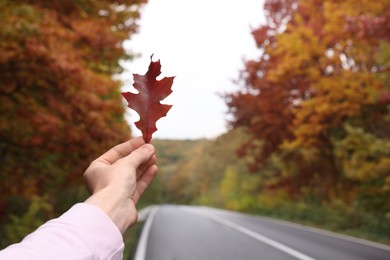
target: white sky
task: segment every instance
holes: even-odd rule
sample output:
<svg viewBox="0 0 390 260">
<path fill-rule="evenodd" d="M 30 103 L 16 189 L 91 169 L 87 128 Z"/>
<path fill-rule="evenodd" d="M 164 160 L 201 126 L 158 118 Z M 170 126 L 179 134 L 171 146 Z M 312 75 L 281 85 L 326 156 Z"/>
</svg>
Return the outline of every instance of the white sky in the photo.
<svg viewBox="0 0 390 260">
<path fill-rule="evenodd" d="M 173 105 L 167 116 L 160 119 L 157 123 L 157 129 L 152 138 L 179 139 L 214 138 L 226 131 L 227 107 L 223 99 L 217 94 L 232 91 L 239 88 L 231 81 L 237 79 L 239 72 L 243 67 L 243 59 L 254 58 L 259 55 L 250 30 L 256 28 L 264 21 L 263 12 L 263 0 L 244 0 L 240 1 L 226 0 L 149 0 L 148 4 L 142 9 L 139 32 L 129 41 L 125 43 L 125 47 L 136 53 L 141 53 L 140 57 L 123 64 L 130 74 L 124 74 L 126 79 L 124 91 L 132 91 L 132 77 L 130 73 L 145 74 L 150 62 L 150 56 L 154 53 L 154 60 L 160 59 L 162 67 L 162 76 L 176 76 L 173 85 L 173 93 L 162 102 Z M 140 117 L 128 107 L 128 117 L 134 136 L 141 135 L 140 131 L 133 124 Z"/>
</svg>

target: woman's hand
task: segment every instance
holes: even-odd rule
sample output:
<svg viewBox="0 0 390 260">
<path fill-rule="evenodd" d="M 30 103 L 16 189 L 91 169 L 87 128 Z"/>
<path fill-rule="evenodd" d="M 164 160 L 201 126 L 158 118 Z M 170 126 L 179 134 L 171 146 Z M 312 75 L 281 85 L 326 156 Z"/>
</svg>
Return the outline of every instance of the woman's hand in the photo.
<svg viewBox="0 0 390 260">
<path fill-rule="evenodd" d="M 84 177 L 91 195 L 85 202 L 96 206 L 102 209 L 110 217 L 120 230 L 123 235 L 126 229 L 135 223 L 137 219 L 137 211 L 135 206 L 143 193 L 156 175 L 157 171 L 155 151 L 154 147 L 150 144 L 145 144 L 143 138 L 139 137 L 118 145 L 114 147 L 92 162 L 84 174 Z"/>
</svg>

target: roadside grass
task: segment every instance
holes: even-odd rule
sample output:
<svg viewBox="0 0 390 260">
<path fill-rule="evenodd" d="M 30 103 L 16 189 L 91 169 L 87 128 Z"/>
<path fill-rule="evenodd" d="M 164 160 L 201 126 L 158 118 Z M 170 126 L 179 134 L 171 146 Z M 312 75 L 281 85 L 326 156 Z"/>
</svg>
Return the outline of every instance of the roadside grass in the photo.
<svg viewBox="0 0 390 260">
<path fill-rule="evenodd" d="M 125 246 L 123 259 L 129 259 L 129 260 L 133 259 L 140 234 L 141 233 L 144 222 L 137 222 L 129 229 L 125 232 L 124 237 L 124 242 Z"/>
</svg>

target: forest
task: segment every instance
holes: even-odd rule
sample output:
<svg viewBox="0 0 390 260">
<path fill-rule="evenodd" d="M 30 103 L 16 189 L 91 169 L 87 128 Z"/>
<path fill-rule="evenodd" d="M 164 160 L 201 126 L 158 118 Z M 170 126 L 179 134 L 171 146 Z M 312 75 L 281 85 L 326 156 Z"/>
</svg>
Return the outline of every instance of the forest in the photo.
<svg viewBox="0 0 390 260">
<path fill-rule="evenodd" d="M 159 174 L 139 203 L 138 208 L 164 203 L 206 205 L 289 220 L 390 244 L 390 2 L 386 0 L 344 0 L 264 0 L 266 23 L 251 32 L 261 55 L 254 60 L 246 60 L 237 82 L 237 91 L 227 92 L 222 95 L 231 116 L 229 131 L 214 139 L 184 140 L 152 140 L 158 158 Z M 123 49 L 123 42 L 136 33 L 141 15 L 140 9 L 148 0 L 95 0 L 76 1 L 6 0 L 0 3 L 0 156 L 0 248 L 19 241 L 47 220 L 59 216 L 75 203 L 84 200 L 88 195 L 81 176 L 91 161 L 110 147 L 131 137 L 131 130 L 125 119 L 125 106 L 121 96 L 121 82 L 114 77 L 123 71 L 119 61 L 135 59 Z"/>
</svg>

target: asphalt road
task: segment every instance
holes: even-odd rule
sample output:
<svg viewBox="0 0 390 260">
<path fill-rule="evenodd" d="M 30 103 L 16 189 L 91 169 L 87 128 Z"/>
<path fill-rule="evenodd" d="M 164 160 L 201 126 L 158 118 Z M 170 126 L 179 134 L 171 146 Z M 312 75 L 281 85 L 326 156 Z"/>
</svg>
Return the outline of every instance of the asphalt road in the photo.
<svg viewBox="0 0 390 260">
<path fill-rule="evenodd" d="M 155 207 L 148 212 L 143 212 L 140 218 L 147 217 L 137 248 L 134 260 L 198 260 L 207 259 L 218 260 L 262 259 L 283 260 L 289 259 L 312 260 L 390 260 L 390 247 L 321 230 L 310 228 L 300 225 L 228 211 L 204 207 L 166 205 Z"/>
</svg>

